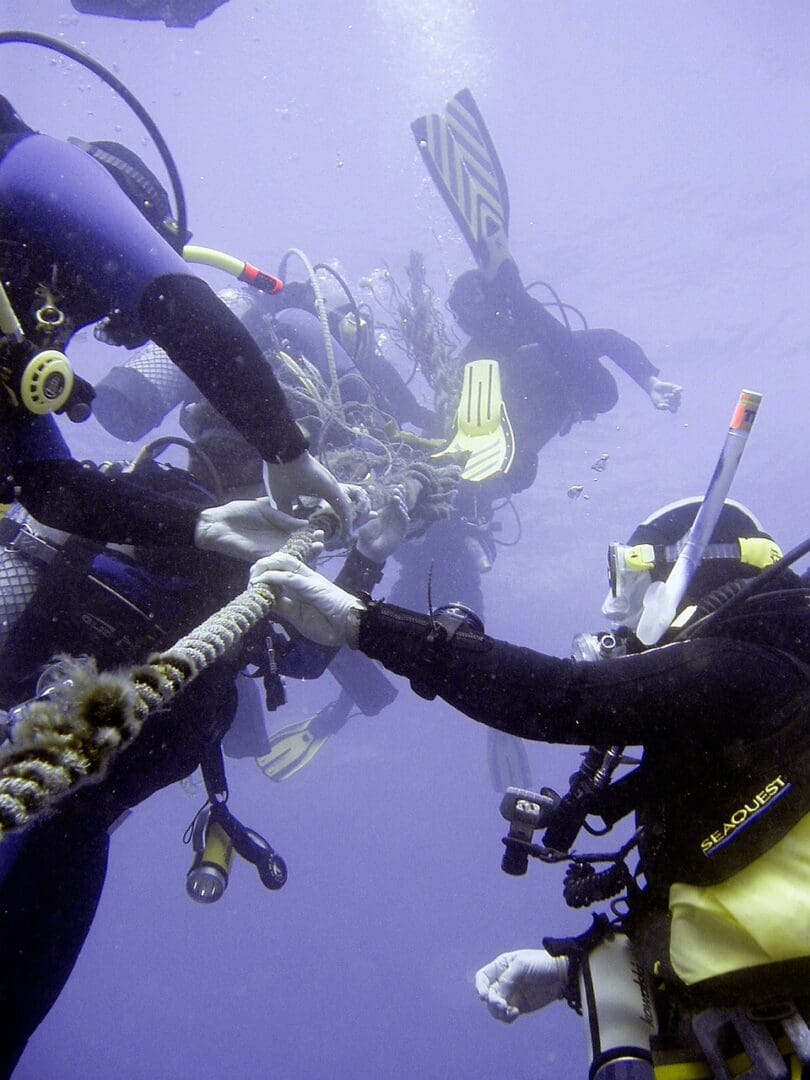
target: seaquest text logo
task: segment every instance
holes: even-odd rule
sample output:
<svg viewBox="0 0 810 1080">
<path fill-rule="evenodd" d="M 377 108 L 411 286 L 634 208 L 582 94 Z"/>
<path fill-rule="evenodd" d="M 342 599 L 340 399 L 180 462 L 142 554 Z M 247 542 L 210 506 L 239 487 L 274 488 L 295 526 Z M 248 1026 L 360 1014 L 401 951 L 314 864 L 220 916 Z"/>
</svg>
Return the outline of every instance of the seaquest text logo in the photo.
<svg viewBox="0 0 810 1080">
<path fill-rule="evenodd" d="M 740 807 L 734 811 L 718 830 L 713 832 L 701 841 L 701 850 L 709 858 L 741 830 L 749 825 L 766 809 L 791 789 L 791 784 L 780 773 Z"/>
</svg>

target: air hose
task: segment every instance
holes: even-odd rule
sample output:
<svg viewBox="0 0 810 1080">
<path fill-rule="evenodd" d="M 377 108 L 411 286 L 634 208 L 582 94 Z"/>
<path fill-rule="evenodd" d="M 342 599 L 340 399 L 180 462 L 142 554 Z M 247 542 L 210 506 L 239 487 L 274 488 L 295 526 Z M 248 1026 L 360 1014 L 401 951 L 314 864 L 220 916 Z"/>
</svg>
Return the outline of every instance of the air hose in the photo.
<svg viewBox="0 0 810 1080">
<path fill-rule="evenodd" d="M 291 248 L 286 251 L 282 257 L 279 270 L 279 276 L 284 280 L 286 273 L 287 260 L 292 256 L 296 257 L 303 263 L 310 284 L 314 293 L 317 316 L 320 322 L 328 366 L 330 382 L 330 392 L 341 422 L 345 422 L 336 363 L 331 332 L 329 326 L 326 305 L 314 268 L 306 254 L 298 248 Z"/>
<path fill-rule="evenodd" d="M 88 69 L 103 81 L 124 101 L 140 120 L 152 139 L 164 163 L 174 194 L 178 236 L 187 235 L 187 209 L 181 179 L 170 150 L 155 122 L 140 102 L 121 80 L 96 60 L 67 43 L 39 33 L 27 31 L 0 31 L 0 44 L 11 43 L 38 45 L 65 56 Z"/>
</svg>

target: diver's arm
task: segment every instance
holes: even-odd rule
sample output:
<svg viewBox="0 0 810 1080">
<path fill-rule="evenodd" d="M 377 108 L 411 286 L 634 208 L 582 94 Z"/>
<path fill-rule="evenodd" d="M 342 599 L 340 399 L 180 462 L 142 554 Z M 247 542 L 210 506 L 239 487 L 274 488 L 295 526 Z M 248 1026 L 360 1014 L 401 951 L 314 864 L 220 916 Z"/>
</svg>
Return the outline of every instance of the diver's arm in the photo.
<svg viewBox="0 0 810 1080">
<path fill-rule="evenodd" d="M 145 288 L 139 307 L 140 322 L 149 335 L 194 383 L 214 408 L 232 424 L 259 452 L 266 461 L 283 464 L 295 459 L 307 449 L 307 441 L 294 421 L 280 385 L 270 366 L 265 362 L 258 346 L 239 320 L 222 302 L 205 282 L 184 272 L 159 277 Z"/>
<path fill-rule="evenodd" d="M 99 541 L 153 545 L 193 544 L 200 509 L 163 494 L 158 495 L 127 478 L 109 476 L 70 457 L 70 452 L 52 416 L 29 417 L 18 414 L 0 424 L 0 469 L 7 498 L 15 497 L 41 524 Z"/>
<path fill-rule="evenodd" d="M 193 547 L 250 563 L 277 550 L 301 525 L 301 521 L 278 510 L 269 498 L 235 501 L 226 504 L 201 508 L 165 494 L 154 493 L 131 476 L 112 476 L 99 473 L 91 466 L 69 459 L 57 461 L 38 460 L 15 467 L 11 480 L 16 487 L 18 501 L 39 521 L 54 528 L 102 542 L 150 546 Z M 316 534 L 316 552 L 322 546 Z"/>
<path fill-rule="evenodd" d="M 374 588 L 381 581 L 385 563 L 376 561 L 363 554 L 356 542 L 351 548 L 340 570 L 335 579 L 335 584 L 341 588 L 355 595 L 359 595 L 363 593 L 371 594 Z"/>
<path fill-rule="evenodd" d="M 717 741 L 726 735 L 716 726 L 733 717 L 735 736 L 757 731 L 762 716 L 806 687 L 806 677 L 779 650 L 727 638 L 698 638 L 595 664 L 560 659 L 497 640 L 463 626 L 449 637 L 441 622 L 413 611 L 353 597 L 289 554 L 277 553 L 254 564 L 250 578 L 271 588 L 276 598 L 275 613 L 311 639 L 329 646 L 349 645 L 410 680 L 413 690 L 428 699 L 439 696 L 473 719 L 510 733 L 535 740 L 583 745 L 606 744 L 669 746 L 676 739 Z"/>
<path fill-rule="evenodd" d="M 778 652 L 728 639 L 698 639 L 600 663 L 581 663 L 552 657 L 462 629 L 447 646 L 429 643 L 430 618 L 384 604 L 370 604 L 354 616 L 358 647 L 390 670 L 408 678 L 416 691 L 426 697 L 439 696 L 467 715 L 488 725 L 528 739 L 584 745 L 603 743 L 662 745 L 675 736 L 704 735 L 713 716 L 734 716 L 737 733 L 748 722 L 755 726 L 762 710 L 784 694 L 785 698 L 799 689 L 799 676 Z"/>
<path fill-rule="evenodd" d="M 295 423 L 282 390 L 252 337 L 204 281 L 192 274 L 180 255 L 157 233 L 102 166 L 78 147 L 36 133 L 21 137 L 0 161 L 0 203 L 9 235 L 33 245 L 34 250 L 79 273 L 84 284 L 141 327 L 268 462 L 287 463 L 306 451 L 307 443 Z"/>
<path fill-rule="evenodd" d="M 142 545 L 193 546 L 200 509 L 164 494 L 158 495 L 128 478 L 105 475 L 94 468 L 72 459 L 29 461 L 16 466 L 12 475 L 18 500 L 41 524 L 103 542 Z"/>
<path fill-rule="evenodd" d="M 608 328 L 574 332 L 574 337 L 589 359 L 595 361 L 605 356 L 622 369 L 649 397 L 656 409 L 676 412 L 680 405 L 682 386 L 660 379 L 659 369 L 654 366 L 638 344 L 614 330 Z"/>
<path fill-rule="evenodd" d="M 645 391 L 650 378 L 659 375 L 659 370 L 651 362 L 641 347 L 633 340 L 612 329 L 591 329 L 574 332 L 574 338 L 587 357 L 595 361 L 606 356 Z"/>
</svg>

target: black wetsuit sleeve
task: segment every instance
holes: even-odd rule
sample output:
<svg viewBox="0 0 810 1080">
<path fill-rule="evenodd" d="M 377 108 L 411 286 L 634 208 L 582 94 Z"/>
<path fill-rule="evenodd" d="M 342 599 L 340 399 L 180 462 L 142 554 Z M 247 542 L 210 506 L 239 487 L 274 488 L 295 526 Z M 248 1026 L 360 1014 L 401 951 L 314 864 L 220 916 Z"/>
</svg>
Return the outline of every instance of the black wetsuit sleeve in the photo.
<svg viewBox="0 0 810 1080">
<path fill-rule="evenodd" d="M 384 570 L 384 565 L 373 561 L 363 556 L 355 545 L 350 550 L 335 580 L 335 584 L 347 591 L 356 595 L 363 593 L 371 594 L 375 586 L 381 581 Z"/>
<path fill-rule="evenodd" d="M 573 337 L 587 360 L 596 361 L 603 357 L 607 357 L 629 376 L 635 382 L 644 389 L 650 377 L 659 375 L 659 369 L 652 364 L 640 346 L 631 339 L 612 329 L 594 329 L 585 331 L 575 331 Z"/>
<path fill-rule="evenodd" d="M 200 509 L 164 494 L 156 494 L 130 478 L 106 476 L 90 466 L 68 458 L 68 460 L 38 460 L 15 466 L 14 476 L 19 502 L 42 524 L 94 540 L 114 543 L 165 546 L 193 546 L 195 528 Z"/>
<path fill-rule="evenodd" d="M 801 674 L 777 651 L 728 639 L 700 639 L 652 649 L 644 653 L 597 663 L 585 663 L 555 658 L 462 629 L 449 644 L 428 643 L 429 618 L 385 604 L 371 604 L 360 619 L 359 648 L 390 670 L 410 679 L 412 687 L 424 697 L 439 696 L 475 720 L 525 738 L 578 745 L 609 744 L 664 746 L 676 738 L 720 738 L 730 721 L 736 734 L 756 729 L 762 715 L 803 686 Z"/>
<path fill-rule="evenodd" d="M 292 461 L 307 449 L 307 441 L 295 422 L 276 376 L 265 361 L 257 344 L 239 320 L 201 279 L 184 274 L 170 274 L 158 278 L 145 289 L 139 305 L 139 317 L 144 329 L 194 383 L 208 400 L 258 451 L 264 460 L 275 463 Z"/>
</svg>

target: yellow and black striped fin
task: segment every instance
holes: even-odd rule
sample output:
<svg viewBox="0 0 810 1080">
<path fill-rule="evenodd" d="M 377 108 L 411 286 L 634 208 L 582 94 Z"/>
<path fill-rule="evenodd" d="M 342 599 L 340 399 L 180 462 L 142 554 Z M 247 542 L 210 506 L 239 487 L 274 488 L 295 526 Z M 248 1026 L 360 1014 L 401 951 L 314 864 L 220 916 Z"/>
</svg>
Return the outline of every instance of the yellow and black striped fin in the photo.
<svg viewBox="0 0 810 1080">
<path fill-rule="evenodd" d="M 462 232 L 480 269 L 491 279 L 504 260 L 508 258 L 509 198 L 505 177 L 491 137 L 470 91 L 464 88 L 449 101 L 443 114 L 434 113 L 419 117 L 411 126 L 421 153 L 434 182 Z"/>
</svg>

